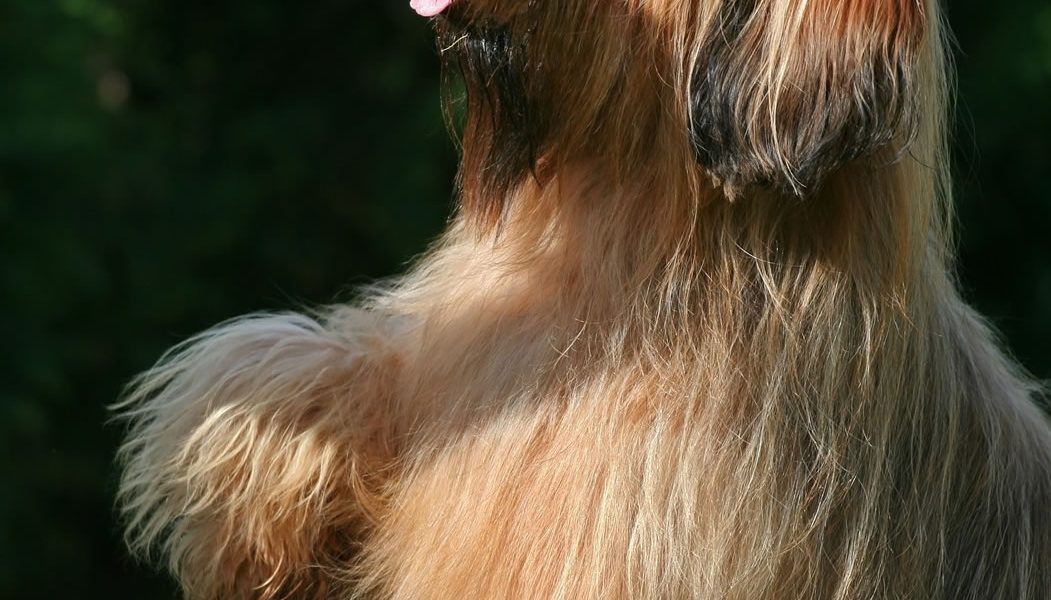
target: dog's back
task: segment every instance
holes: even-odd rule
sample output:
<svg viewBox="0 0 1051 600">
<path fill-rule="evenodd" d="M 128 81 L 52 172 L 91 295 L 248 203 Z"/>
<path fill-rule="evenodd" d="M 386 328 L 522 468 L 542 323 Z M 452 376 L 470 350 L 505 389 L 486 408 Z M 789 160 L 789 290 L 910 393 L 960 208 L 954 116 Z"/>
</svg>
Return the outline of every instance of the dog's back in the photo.
<svg viewBox="0 0 1051 600">
<path fill-rule="evenodd" d="M 700 285 L 703 291 L 667 314 L 618 303 L 626 293 L 592 287 L 596 270 L 613 257 L 582 249 L 577 241 L 556 252 L 557 241 L 525 268 L 492 247 L 466 251 L 477 263 L 445 247 L 432 256 L 418 287 L 398 288 L 381 306 L 398 314 L 397 299 L 427 297 L 417 327 L 404 340 L 403 378 L 395 392 L 417 418 L 407 433 L 409 454 L 357 572 L 384 597 L 665 598 L 1042 598 L 1051 592 L 1051 528 L 1038 516 L 1051 499 L 1051 433 L 1032 401 L 1035 389 L 998 350 L 986 325 L 957 298 L 944 275 L 933 274 L 922 322 L 894 303 L 866 306 L 855 285 L 835 291 L 834 276 L 817 267 L 812 284 L 826 287 L 807 303 L 785 296 L 781 307 L 759 282 L 766 267 L 744 253 L 738 267 L 752 288 L 728 275 Z M 627 297 L 642 303 L 661 284 L 652 281 Z M 444 290 L 428 286 L 433 281 L 461 283 Z"/>
</svg>

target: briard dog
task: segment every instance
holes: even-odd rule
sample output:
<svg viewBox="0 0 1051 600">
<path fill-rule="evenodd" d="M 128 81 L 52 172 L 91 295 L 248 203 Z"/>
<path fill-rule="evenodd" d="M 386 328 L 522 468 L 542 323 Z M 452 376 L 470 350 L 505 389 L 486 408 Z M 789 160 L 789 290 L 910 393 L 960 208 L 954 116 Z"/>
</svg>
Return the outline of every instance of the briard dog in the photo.
<svg viewBox="0 0 1051 600">
<path fill-rule="evenodd" d="M 360 301 L 310 314 L 266 314 L 234 320 L 184 342 L 133 383 L 120 409 L 129 424 L 119 502 L 133 551 L 165 562 L 190 599 L 838 599 L 1047 600 L 1051 593 L 1051 429 L 1034 401 L 1040 390 L 999 347 L 995 334 L 961 299 L 953 274 L 953 218 L 947 154 L 947 34 L 938 0 L 413 0 L 416 11 L 433 19 L 453 96 L 463 94 L 465 109 L 451 120 L 462 141 L 458 212 L 440 241 L 407 275 L 363 292 Z"/>
</svg>

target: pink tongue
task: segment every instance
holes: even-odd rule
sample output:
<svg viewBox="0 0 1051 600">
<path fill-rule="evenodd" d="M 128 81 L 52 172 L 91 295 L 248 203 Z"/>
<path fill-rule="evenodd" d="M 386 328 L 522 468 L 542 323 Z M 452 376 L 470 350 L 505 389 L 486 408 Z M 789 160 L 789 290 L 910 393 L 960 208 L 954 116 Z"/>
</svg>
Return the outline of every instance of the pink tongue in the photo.
<svg viewBox="0 0 1051 600">
<path fill-rule="evenodd" d="M 447 8 L 451 4 L 453 0 L 410 0 L 410 6 L 420 15 L 426 17 L 431 17 L 439 14 Z"/>
</svg>

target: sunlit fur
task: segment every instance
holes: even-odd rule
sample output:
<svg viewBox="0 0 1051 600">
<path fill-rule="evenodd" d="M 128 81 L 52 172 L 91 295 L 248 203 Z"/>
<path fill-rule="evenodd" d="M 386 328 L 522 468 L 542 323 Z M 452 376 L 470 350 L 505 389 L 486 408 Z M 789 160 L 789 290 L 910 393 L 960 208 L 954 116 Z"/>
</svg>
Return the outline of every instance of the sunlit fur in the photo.
<svg viewBox="0 0 1051 600">
<path fill-rule="evenodd" d="M 407 275 L 365 292 L 358 304 L 312 315 L 261 315 L 230 322 L 181 345 L 133 384 L 121 409 L 130 423 L 119 502 L 134 552 L 166 561 L 190 599 L 294 598 L 461 599 L 1051 599 L 1051 430 L 1033 403 L 1040 391 L 1000 349 L 988 327 L 960 298 L 953 279 L 950 188 L 945 154 L 946 72 L 940 11 L 933 0 L 459 0 L 437 22 L 443 56 L 468 93 L 460 180 L 462 205 L 447 232 Z"/>
</svg>

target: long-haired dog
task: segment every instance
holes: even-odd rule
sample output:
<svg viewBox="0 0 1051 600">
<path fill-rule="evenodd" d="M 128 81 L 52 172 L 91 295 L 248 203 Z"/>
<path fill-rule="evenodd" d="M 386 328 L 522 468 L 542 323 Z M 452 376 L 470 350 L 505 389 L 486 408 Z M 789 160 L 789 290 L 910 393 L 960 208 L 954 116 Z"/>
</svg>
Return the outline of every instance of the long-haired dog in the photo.
<svg viewBox="0 0 1051 600">
<path fill-rule="evenodd" d="M 882 599 L 1051 599 L 1051 430 L 1032 400 L 1038 389 L 1000 349 L 988 327 L 959 297 L 952 274 L 952 218 L 946 150 L 947 78 L 945 34 L 938 0 L 452 0 L 415 0 L 418 10 L 435 16 L 442 55 L 466 91 L 458 214 L 438 244 L 409 274 L 365 294 L 361 302 L 312 315 L 259 315 L 230 322 L 183 343 L 134 383 L 122 409 L 130 422 L 120 499 L 132 549 L 165 560 L 189 598 Z"/>
</svg>

